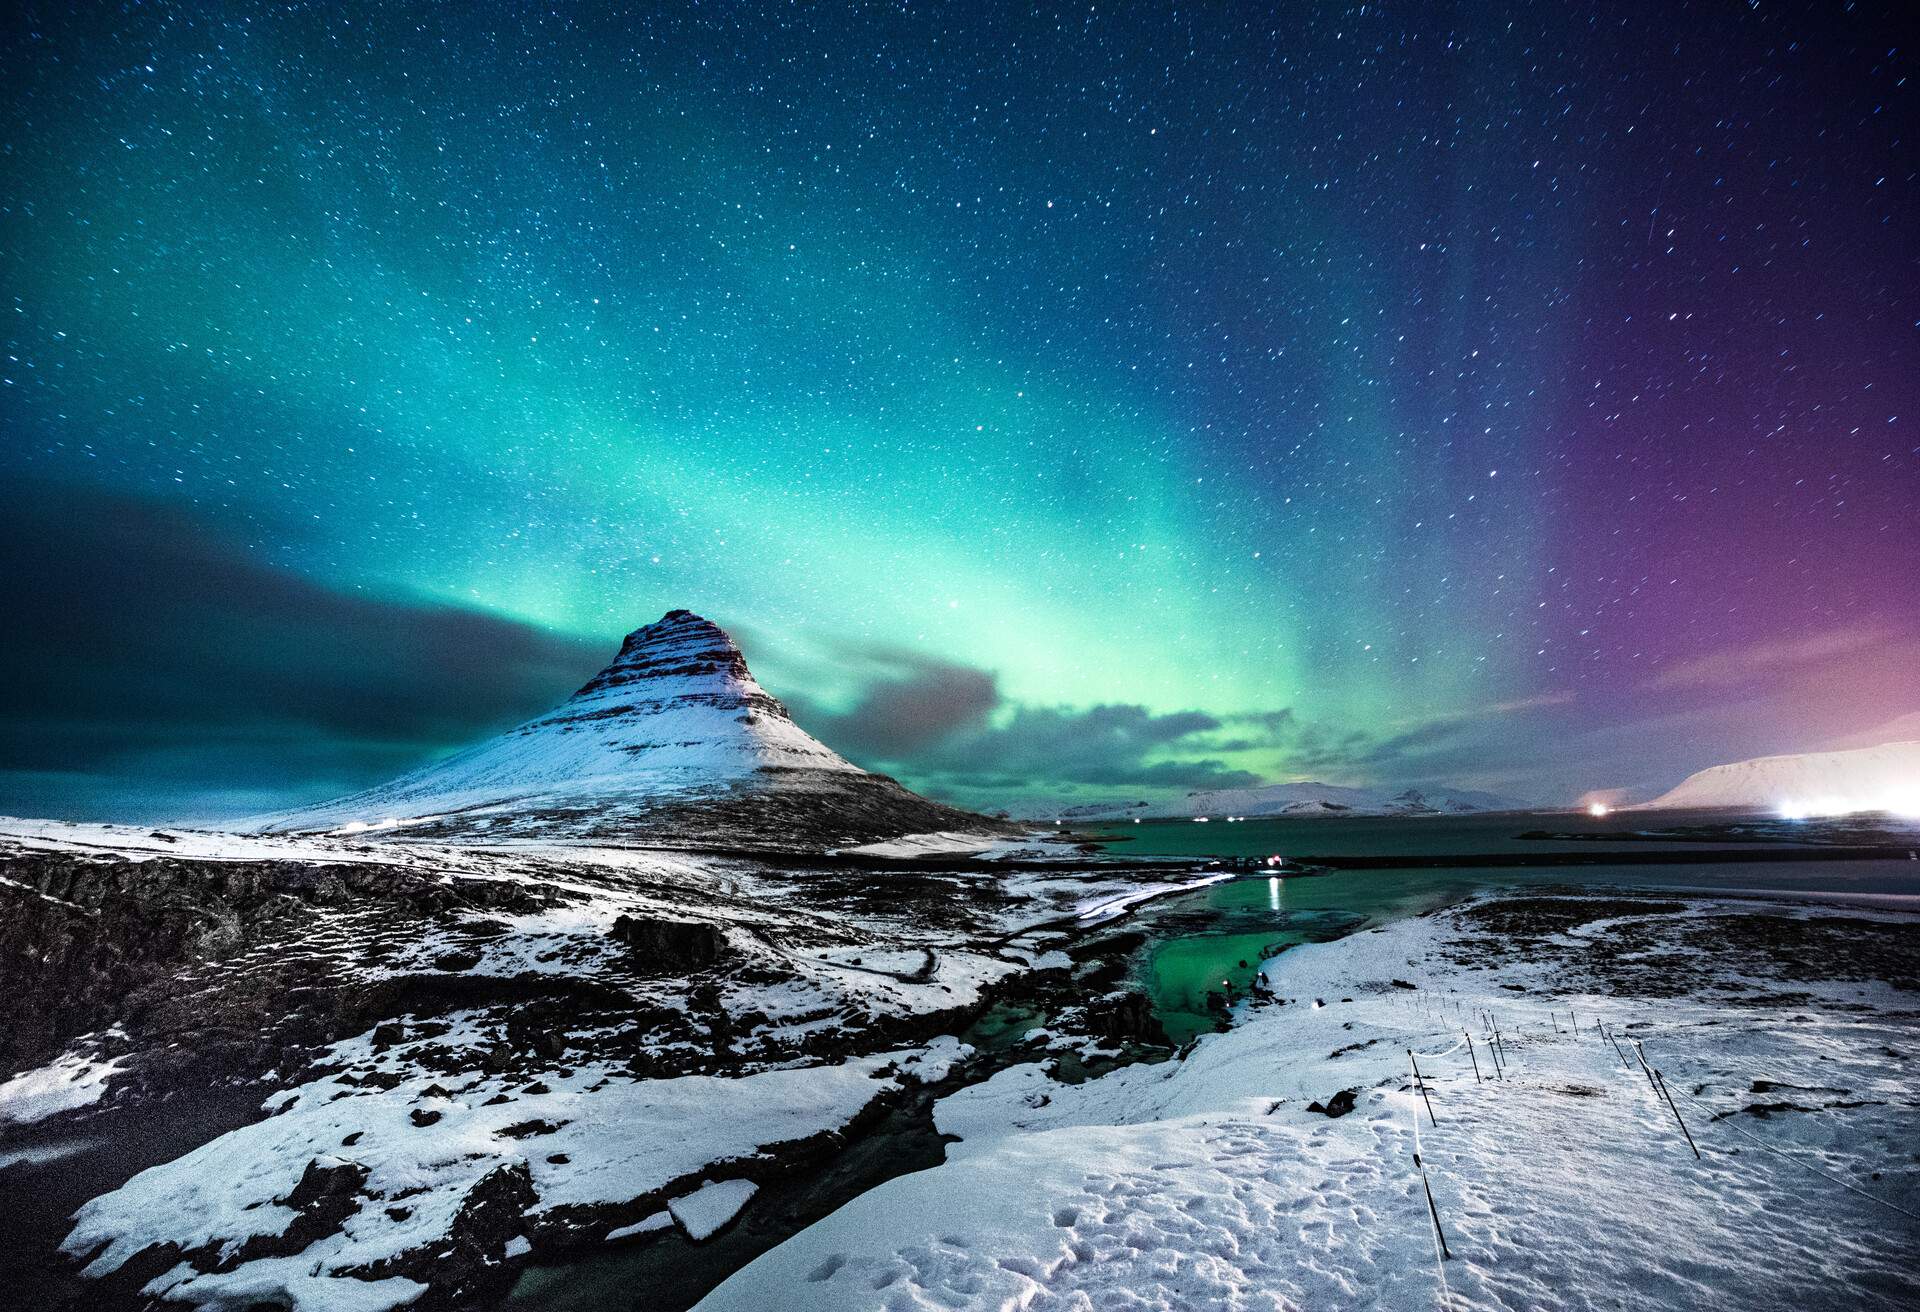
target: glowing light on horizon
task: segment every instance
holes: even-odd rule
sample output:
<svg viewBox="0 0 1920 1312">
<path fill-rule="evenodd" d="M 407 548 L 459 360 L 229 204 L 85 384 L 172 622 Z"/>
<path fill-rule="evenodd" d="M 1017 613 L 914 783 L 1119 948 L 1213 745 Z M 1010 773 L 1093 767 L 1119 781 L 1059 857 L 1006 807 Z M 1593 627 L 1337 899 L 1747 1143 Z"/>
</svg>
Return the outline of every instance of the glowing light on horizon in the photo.
<svg viewBox="0 0 1920 1312">
<path fill-rule="evenodd" d="M 1902 819 L 1920 819 L 1920 782 L 1911 782 L 1870 796 L 1852 797 L 1841 795 L 1824 795 L 1806 799 L 1783 800 L 1775 809 L 1782 819 L 1794 821 L 1816 818 L 1832 818 L 1860 814 L 1882 813 Z"/>
<path fill-rule="evenodd" d="M 1588 814 L 1595 818 L 1603 818 L 1611 814 L 1611 809 L 1606 803 L 1594 802 L 1587 807 Z"/>
</svg>

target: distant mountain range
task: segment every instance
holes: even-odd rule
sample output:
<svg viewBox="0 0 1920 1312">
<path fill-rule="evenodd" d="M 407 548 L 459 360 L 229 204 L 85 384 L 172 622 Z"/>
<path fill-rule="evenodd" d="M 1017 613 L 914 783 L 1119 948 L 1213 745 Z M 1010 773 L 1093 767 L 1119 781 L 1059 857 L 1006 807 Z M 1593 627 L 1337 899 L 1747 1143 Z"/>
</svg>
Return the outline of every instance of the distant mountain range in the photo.
<svg viewBox="0 0 1920 1312">
<path fill-rule="evenodd" d="M 856 844 L 927 832 L 1010 833 L 1002 823 L 923 799 L 888 777 L 861 770 L 806 733 L 753 677 L 739 648 L 720 627 L 686 610 L 676 610 L 627 636 L 615 660 L 560 706 L 499 736 L 383 785 L 324 804 L 260 818 L 242 827 L 264 833 L 356 833 L 407 840 L 500 842 L 525 839 L 736 848 L 807 848 Z"/>
<path fill-rule="evenodd" d="M 1740 808 L 1816 814 L 1844 811 L 1892 811 L 1920 815 L 1920 741 L 1903 741 L 1852 750 L 1768 756 L 1710 767 L 1693 774 L 1665 794 L 1634 809 L 1695 809 Z"/>
<path fill-rule="evenodd" d="M 1034 809 L 1023 812 L 1036 818 L 1068 821 L 1104 821 L 1134 819 L 1257 818 L 1319 816 L 1423 816 L 1525 810 L 1533 806 L 1524 800 L 1476 790 L 1447 787 L 1395 789 L 1391 787 L 1350 787 L 1311 782 L 1273 784 L 1251 788 L 1195 791 L 1175 801 L 1107 801 Z"/>
</svg>

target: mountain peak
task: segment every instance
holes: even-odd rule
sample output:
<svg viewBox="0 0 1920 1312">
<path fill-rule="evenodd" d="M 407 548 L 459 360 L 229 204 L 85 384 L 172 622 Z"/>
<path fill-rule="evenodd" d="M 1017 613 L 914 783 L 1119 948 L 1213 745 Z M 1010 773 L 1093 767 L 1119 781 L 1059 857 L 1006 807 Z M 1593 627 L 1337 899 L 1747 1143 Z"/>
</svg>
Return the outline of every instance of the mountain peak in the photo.
<svg viewBox="0 0 1920 1312">
<path fill-rule="evenodd" d="M 554 709 L 505 733 L 379 787 L 306 810 L 268 818 L 259 826 L 273 831 L 392 829 L 414 838 L 468 836 L 617 840 L 672 835 L 749 845 L 885 837 L 907 832 L 978 828 L 988 822 L 917 797 L 889 779 L 863 771 L 799 728 L 784 706 L 756 682 L 738 646 L 722 628 L 689 610 L 675 609 L 627 635 L 613 661 Z"/>
<path fill-rule="evenodd" d="M 668 611 L 661 619 L 633 631 L 626 636 L 615 659 L 575 694 L 576 698 L 605 690 L 663 678 L 711 679 L 720 682 L 749 684 L 783 716 L 786 712 L 756 685 L 737 644 L 722 628 L 701 616 L 682 608 Z"/>
</svg>

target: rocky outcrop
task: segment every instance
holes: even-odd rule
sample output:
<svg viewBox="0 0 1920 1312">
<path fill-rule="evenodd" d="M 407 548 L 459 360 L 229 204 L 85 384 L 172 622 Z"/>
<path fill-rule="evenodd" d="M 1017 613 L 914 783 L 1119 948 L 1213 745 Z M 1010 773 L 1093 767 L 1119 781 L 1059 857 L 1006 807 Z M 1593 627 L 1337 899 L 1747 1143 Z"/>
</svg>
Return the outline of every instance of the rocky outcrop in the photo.
<svg viewBox="0 0 1920 1312">
<path fill-rule="evenodd" d="M 1329 1097 L 1324 1104 L 1318 1100 L 1308 1103 L 1307 1111 L 1324 1115 L 1332 1119 L 1336 1119 L 1352 1112 L 1356 1105 L 1357 1089 L 1344 1089 Z"/>
<path fill-rule="evenodd" d="M 480 1179 L 467 1194 L 445 1238 L 390 1261 L 345 1273 L 372 1279 L 401 1276 L 428 1286 L 426 1294 L 409 1306 L 426 1312 L 486 1306 L 505 1296 L 520 1272 L 519 1262 L 509 1260 L 508 1245 L 526 1230 L 526 1215 L 539 1201 L 526 1163 L 516 1162 L 494 1168 Z"/>
<path fill-rule="evenodd" d="M 717 961 L 725 948 L 725 936 L 717 926 L 702 922 L 688 922 L 623 915 L 616 919 L 612 929 L 613 936 L 629 948 L 637 968 L 647 972 L 685 974 L 704 969 Z"/>
<path fill-rule="evenodd" d="M 1150 999 L 1143 993 L 1132 990 L 1118 990 L 1093 1000 L 1086 1005 L 1086 1023 L 1089 1033 L 1108 1040 L 1136 1042 L 1166 1046 L 1168 1038 L 1159 1020 L 1155 1017 Z"/>
<path fill-rule="evenodd" d="M 359 927 L 361 952 L 377 951 L 382 941 L 407 942 L 437 915 L 483 907 L 531 912 L 550 901 L 552 893 L 501 880 L 442 880 L 386 864 L 275 861 L 104 860 L 59 852 L 0 856 L 0 1073 L 49 1060 L 72 1036 L 120 1023 L 169 1042 L 152 1044 L 127 1068 L 126 1081 L 209 1082 L 271 1068 L 282 1045 L 304 1046 L 357 1030 L 380 1001 L 335 987 L 319 991 L 301 985 L 312 975 L 338 986 L 340 942 L 302 932 L 322 918 Z M 219 973 L 214 967 L 259 942 L 289 945 L 252 971 Z"/>
</svg>

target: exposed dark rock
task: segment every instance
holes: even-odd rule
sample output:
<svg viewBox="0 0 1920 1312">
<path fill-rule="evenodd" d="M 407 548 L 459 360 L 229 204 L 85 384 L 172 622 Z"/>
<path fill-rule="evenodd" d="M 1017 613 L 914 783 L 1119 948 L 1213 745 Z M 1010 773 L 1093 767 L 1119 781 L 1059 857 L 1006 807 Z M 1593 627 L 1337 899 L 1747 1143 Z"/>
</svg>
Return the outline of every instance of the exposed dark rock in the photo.
<svg viewBox="0 0 1920 1312">
<path fill-rule="evenodd" d="M 1315 1101 L 1309 1103 L 1306 1110 L 1333 1118 L 1340 1118 L 1355 1109 L 1357 1089 L 1346 1089 L 1338 1092 L 1329 1098 L 1325 1104 Z"/>
<path fill-rule="evenodd" d="M 675 921 L 656 918 L 621 915 L 615 921 L 611 934 L 627 946 L 637 967 L 652 972 L 690 973 L 713 965 L 725 951 L 725 936 L 718 927 L 709 923 Z"/>
<path fill-rule="evenodd" d="M 60 852 L 22 852 L 0 858 L 0 1073 L 44 1063 L 71 1037 L 121 1021 L 193 1053 L 196 1079 L 244 1078 L 275 1067 L 284 1048 L 332 1041 L 385 1017 L 357 1015 L 354 995 L 341 989 L 315 995 L 305 986 L 314 979 L 337 980 L 337 962 L 297 947 L 223 982 L 220 1006 L 208 1007 L 197 969 L 265 941 L 298 945 L 321 916 L 359 923 L 361 942 L 414 938 L 429 920 L 483 904 L 526 913 L 553 902 L 555 894 L 508 881 L 440 879 L 390 865 L 280 861 L 213 861 L 160 856 L 134 862 Z M 175 1072 L 155 1064 L 145 1077 L 164 1085 Z M 144 1077 L 132 1071 L 124 1078 L 138 1087 Z"/>
<path fill-rule="evenodd" d="M 1086 1021 L 1090 1033 L 1106 1039 L 1169 1046 L 1167 1035 L 1153 1012 L 1151 1001 L 1144 993 L 1121 989 L 1092 1000 L 1086 1005 Z"/>
<path fill-rule="evenodd" d="M 287 1195 L 273 1201 L 298 1213 L 295 1219 L 280 1236 L 255 1235 L 221 1265 L 228 1267 L 260 1258 L 291 1255 L 300 1252 L 319 1239 L 336 1231 L 342 1223 L 360 1209 L 363 1189 L 370 1169 L 359 1163 L 337 1158 L 311 1159 L 293 1190 Z"/>
<path fill-rule="evenodd" d="M 538 1201 L 526 1164 L 518 1162 L 497 1167 L 479 1180 L 467 1194 L 446 1237 L 435 1244 L 368 1267 L 354 1269 L 347 1273 L 370 1279 L 402 1276 L 428 1285 L 428 1292 L 408 1307 L 426 1312 L 445 1312 L 487 1305 L 504 1296 L 517 1277 L 518 1265 L 506 1259 L 506 1244 L 523 1233 L 525 1215 Z"/>
</svg>

